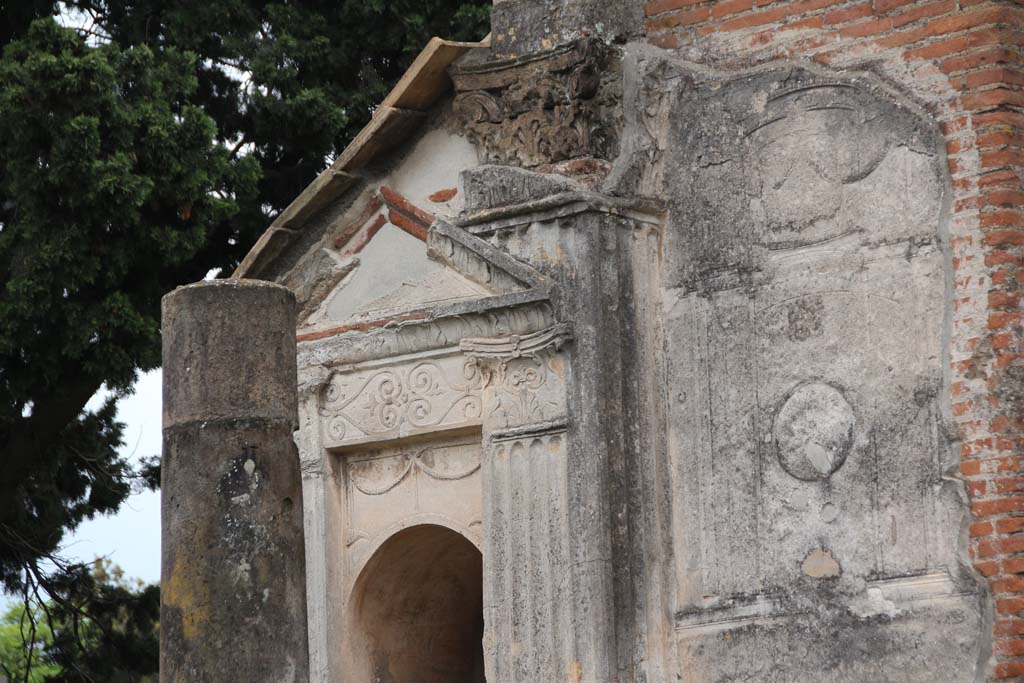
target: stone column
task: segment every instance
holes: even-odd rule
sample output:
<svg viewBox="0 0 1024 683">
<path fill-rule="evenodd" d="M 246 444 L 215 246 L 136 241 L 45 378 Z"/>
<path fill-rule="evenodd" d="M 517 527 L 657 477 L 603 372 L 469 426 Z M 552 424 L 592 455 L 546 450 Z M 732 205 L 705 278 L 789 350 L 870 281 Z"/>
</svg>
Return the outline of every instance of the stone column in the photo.
<svg viewBox="0 0 1024 683">
<path fill-rule="evenodd" d="M 642 2 L 631 0 L 494 0 L 492 14 L 492 49 L 496 57 L 520 57 L 530 53 L 549 49 L 576 39 L 586 34 L 595 35 L 607 40 L 622 39 L 641 34 L 643 26 Z"/>
<path fill-rule="evenodd" d="M 199 283 L 175 290 L 163 299 L 164 437 L 162 484 L 162 581 L 160 682 L 164 683 L 245 681 L 255 683 L 308 682 L 308 658 L 302 505 L 299 462 L 292 436 L 297 424 L 295 299 L 287 288 L 262 281 L 220 280 Z"/>
<path fill-rule="evenodd" d="M 671 675 L 672 633 L 668 615 L 668 515 L 661 403 L 659 262 L 660 218 L 643 205 L 582 191 L 562 179 L 503 166 L 482 166 L 462 173 L 468 230 L 501 245 L 502 251 L 549 277 L 555 310 L 561 323 L 531 335 L 485 339 L 463 338 L 461 347 L 485 372 L 482 406 L 485 457 L 481 469 L 484 488 L 485 649 L 488 681 L 572 681 L 576 683 L 610 683 L 614 681 L 663 681 Z"/>
</svg>

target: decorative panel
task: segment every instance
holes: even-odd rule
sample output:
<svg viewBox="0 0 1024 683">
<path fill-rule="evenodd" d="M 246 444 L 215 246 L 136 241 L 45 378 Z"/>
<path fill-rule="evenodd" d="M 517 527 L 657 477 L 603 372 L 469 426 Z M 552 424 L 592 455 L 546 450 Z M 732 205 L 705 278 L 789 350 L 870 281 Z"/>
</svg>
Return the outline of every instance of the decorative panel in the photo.
<svg viewBox="0 0 1024 683">
<path fill-rule="evenodd" d="M 451 440 L 419 442 L 340 454 L 346 512 L 345 534 L 347 563 L 353 577 L 368 558 L 368 554 L 378 543 L 398 530 L 416 523 L 448 522 L 447 526 L 462 530 L 471 530 L 479 542 L 481 515 L 481 448 L 479 434 Z"/>
<path fill-rule="evenodd" d="M 324 446 L 332 448 L 412 436 L 442 430 L 476 426 L 481 423 L 481 398 L 482 376 L 477 366 L 461 355 L 449 352 L 445 355 L 424 355 L 385 365 L 371 364 L 335 371 L 322 391 L 321 406 Z"/>
</svg>

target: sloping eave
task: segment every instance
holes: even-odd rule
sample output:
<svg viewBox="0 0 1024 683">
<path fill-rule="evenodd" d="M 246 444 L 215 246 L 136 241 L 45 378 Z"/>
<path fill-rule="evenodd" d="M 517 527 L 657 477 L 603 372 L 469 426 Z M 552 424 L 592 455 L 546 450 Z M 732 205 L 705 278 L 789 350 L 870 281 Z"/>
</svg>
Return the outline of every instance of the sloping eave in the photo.
<svg viewBox="0 0 1024 683">
<path fill-rule="evenodd" d="M 490 35 L 479 42 L 459 42 L 433 37 L 374 113 L 370 122 L 361 130 L 333 164 L 319 175 L 292 203 L 281 212 L 257 241 L 234 272 L 232 278 L 256 277 L 298 234 L 307 219 L 338 197 L 358 180 L 354 173 L 372 159 L 388 152 L 408 137 L 426 117 L 426 113 L 452 86 L 446 69 L 457 59 L 472 49 L 490 47 Z"/>
</svg>

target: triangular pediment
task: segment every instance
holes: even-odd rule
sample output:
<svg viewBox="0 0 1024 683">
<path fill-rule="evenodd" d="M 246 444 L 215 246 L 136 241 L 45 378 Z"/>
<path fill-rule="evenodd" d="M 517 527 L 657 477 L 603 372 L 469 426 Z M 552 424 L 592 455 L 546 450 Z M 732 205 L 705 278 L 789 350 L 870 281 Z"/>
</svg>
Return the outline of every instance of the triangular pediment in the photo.
<svg viewBox="0 0 1024 683">
<path fill-rule="evenodd" d="M 488 296 L 494 293 L 428 256 L 425 242 L 390 223 L 384 223 L 358 253 L 358 265 L 326 297 L 322 307 L 322 319 L 334 323 L 370 317 L 380 317 L 406 309 Z"/>
<path fill-rule="evenodd" d="M 473 51 L 488 51 L 491 39 L 489 35 L 477 43 L 445 40 L 435 37 L 430 40 L 385 99 L 374 110 L 371 120 L 356 136 L 329 168 L 325 169 L 286 209 L 279 214 L 235 270 L 232 278 L 276 279 L 275 268 L 282 254 L 302 243 L 302 236 L 311 221 L 327 207 L 351 190 L 360 180 L 360 172 L 368 163 L 401 153 L 404 143 L 428 118 L 427 114 L 451 88 L 448 67 Z"/>
<path fill-rule="evenodd" d="M 545 283 L 540 275 L 475 237 L 435 217 L 385 186 L 367 193 L 359 207 L 337 225 L 330 236 L 300 262 L 287 277 L 286 284 L 295 291 L 301 307 L 299 323 L 302 333 L 372 322 L 381 323 L 419 317 L 451 314 L 452 306 L 533 289 Z"/>
</svg>

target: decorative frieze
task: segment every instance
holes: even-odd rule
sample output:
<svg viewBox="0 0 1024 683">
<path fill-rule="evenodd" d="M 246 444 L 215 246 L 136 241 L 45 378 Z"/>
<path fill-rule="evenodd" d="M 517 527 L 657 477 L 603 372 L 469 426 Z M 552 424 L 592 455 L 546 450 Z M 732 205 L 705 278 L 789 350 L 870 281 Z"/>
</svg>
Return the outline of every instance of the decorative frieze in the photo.
<svg viewBox="0 0 1024 683">
<path fill-rule="evenodd" d="M 475 542 L 479 541 L 481 518 L 481 447 L 478 435 L 456 437 L 451 440 L 423 442 L 365 449 L 343 454 L 340 458 L 346 512 L 345 551 L 350 580 L 354 578 L 374 547 L 397 529 L 419 523 L 435 523 L 444 518 L 446 525 L 470 532 Z"/>
<path fill-rule="evenodd" d="M 450 354 L 439 356 L 424 356 L 396 364 L 335 371 L 322 390 L 320 412 L 322 417 L 324 445 L 329 448 L 405 437 L 423 433 L 480 424 L 482 376 L 477 364 L 461 356 Z"/>
</svg>

